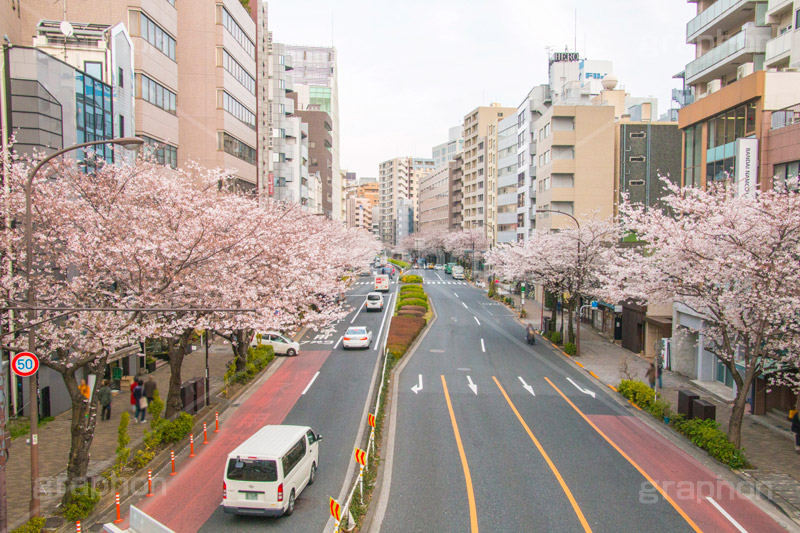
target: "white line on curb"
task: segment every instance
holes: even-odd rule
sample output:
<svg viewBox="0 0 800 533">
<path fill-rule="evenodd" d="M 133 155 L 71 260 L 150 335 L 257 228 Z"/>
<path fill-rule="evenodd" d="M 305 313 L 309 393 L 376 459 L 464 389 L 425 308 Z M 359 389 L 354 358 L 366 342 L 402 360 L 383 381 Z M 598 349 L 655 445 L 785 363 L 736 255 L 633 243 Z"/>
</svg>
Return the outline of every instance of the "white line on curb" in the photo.
<svg viewBox="0 0 800 533">
<path fill-rule="evenodd" d="M 747 531 L 729 514 L 715 501 L 710 497 L 706 496 L 707 500 L 713 505 L 717 508 L 717 509 L 736 529 L 742 533 L 747 533 Z"/>
</svg>

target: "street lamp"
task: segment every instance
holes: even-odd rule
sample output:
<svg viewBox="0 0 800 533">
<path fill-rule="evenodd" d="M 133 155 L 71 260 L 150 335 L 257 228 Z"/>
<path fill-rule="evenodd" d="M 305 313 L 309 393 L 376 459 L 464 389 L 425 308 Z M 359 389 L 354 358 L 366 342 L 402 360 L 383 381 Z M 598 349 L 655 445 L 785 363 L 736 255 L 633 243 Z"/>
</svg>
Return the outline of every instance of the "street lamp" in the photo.
<svg viewBox="0 0 800 533">
<path fill-rule="evenodd" d="M 577 218 L 568 213 L 560 211 L 548 209 L 537 209 L 536 213 L 554 213 L 568 216 L 576 225 L 579 233 L 577 247 L 577 267 L 580 271 L 581 251 L 580 224 Z M 576 355 L 580 355 L 580 310 L 580 305 L 578 308 L 578 313 L 576 329 Z"/>
<path fill-rule="evenodd" d="M 36 300 L 34 282 L 32 275 L 33 263 L 33 234 L 32 207 L 32 192 L 34 179 L 39 170 L 55 158 L 71 151 L 92 146 L 107 144 L 119 145 L 128 150 L 137 149 L 145 142 L 141 139 L 133 137 L 87 142 L 61 149 L 49 155 L 36 164 L 28 175 L 24 189 L 26 206 L 25 217 L 26 269 L 26 279 L 28 287 L 28 321 L 33 324 L 35 316 L 35 304 Z M 39 475 L 38 446 L 38 379 L 36 374 L 27 378 L 29 382 L 31 474 L 31 485 L 30 516 L 35 517 L 40 515 L 40 504 L 37 484 Z M 35 326 L 31 326 L 28 331 L 28 351 L 35 354 Z"/>
</svg>

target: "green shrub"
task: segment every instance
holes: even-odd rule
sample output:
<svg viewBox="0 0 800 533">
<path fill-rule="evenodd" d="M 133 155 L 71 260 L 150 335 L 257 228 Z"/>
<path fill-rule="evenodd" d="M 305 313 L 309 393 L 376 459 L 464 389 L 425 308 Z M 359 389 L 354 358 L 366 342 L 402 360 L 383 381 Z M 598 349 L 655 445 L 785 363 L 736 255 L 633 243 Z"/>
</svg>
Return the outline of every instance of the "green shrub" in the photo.
<svg viewBox="0 0 800 533">
<path fill-rule="evenodd" d="M 750 467 L 743 450 L 735 448 L 724 432 L 719 429 L 719 424 L 713 420 L 690 419 L 692 420 L 677 420 L 672 423 L 676 430 L 685 435 L 697 446 L 705 450 L 717 460 L 733 469 L 742 469 Z"/>
<path fill-rule="evenodd" d="M 90 515 L 101 496 L 100 492 L 93 489 L 88 485 L 84 485 L 73 490 L 70 497 L 70 501 L 63 509 L 62 514 L 66 520 L 75 521 L 84 519 Z"/>
<path fill-rule="evenodd" d="M 423 317 L 425 313 L 425 311 L 413 310 L 408 309 L 408 307 L 404 307 L 406 308 L 403 308 L 399 311 L 397 316 L 408 316 Z"/>
<path fill-rule="evenodd" d="M 495 284 L 493 283 L 491 284 L 490 284 L 487 295 L 490 298 L 494 298 L 496 294 Z"/>
<path fill-rule="evenodd" d="M 427 323 L 425 319 L 421 317 L 401 316 L 397 316 L 392 321 L 387 337 L 387 348 L 389 352 L 396 357 L 402 357 Z"/>
<path fill-rule="evenodd" d="M 47 520 L 43 517 L 34 517 L 29 520 L 20 526 L 13 530 L 11 533 L 40 533 L 45 526 Z"/>
<path fill-rule="evenodd" d="M 388 262 L 393 264 L 403 269 L 405 269 L 409 267 L 409 263 L 400 260 L 394 259 L 388 259 Z"/>
<path fill-rule="evenodd" d="M 423 295 L 425 294 L 424 290 L 415 285 L 410 288 L 406 290 L 401 290 L 399 294 L 400 297 L 403 297 L 407 295 L 414 295 L 418 294 Z"/>
<path fill-rule="evenodd" d="M 667 401 L 658 399 L 653 401 L 647 410 L 651 415 L 659 419 L 667 418 L 671 418 L 671 406 Z"/>
<path fill-rule="evenodd" d="M 148 464 L 155 456 L 155 453 L 151 451 L 146 451 L 141 449 L 137 450 L 130 464 L 137 470 L 142 468 Z"/>
<path fill-rule="evenodd" d="M 129 412 L 125 411 L 121 414 L 120 422 L 118 428 L 118 435 L 115 461 L 112 467 L 112 472 L 115 477 L 115 484 L 119 481 L 123 471 L 128 462 L 130 455 L 130 450 L 128 446 L 130 439 L 128 432 L 128 428 L 130 417 Z"/>
<path fill-rule="evenodd" d="M 427 311 L 425 307 L 421 306 L 408 305 L 404 305 L 399 312 L 402 311 L 402 312 L 411 311 L 418 311 L 422 313 L 424 315 Z"/>
<path fill-rule="evenodd" d="M 398 297 L 401 300 L 411 298 L 415 298 L 422 299 L 428 301 L 428 296 L 424 291 L 420 290 L 415 290 L 411 291 L 407 291 L 399 294 Z"/>
<path fill-rule="evenodd" d="M 183 412 L 176 419 L 171 421 L 162 419 L 157 426 L 156 431 L 160 432 L 160 439 L 162 443 L 166 444 L 180 441 L 183 438 L 192 430 L 193 424 L 193 416 L 187 413 Z"/>
<path fill-rule="evenodd" d="M 577 351 L 577 347 L 575 343 L 569 342 L 568 342 L 564 344 L 564 352 L 569 355 L 576 355 Z"/>
<path fill-rule="evenodd" d="M 560 332 L 558 331 L 552 331 L 550 335 L 550 340 L 555 344 L 560 344 L 562 340 L 562 336 Z"/>
<path fill-rule="evenodd" d="M 263 344 L 255 347 L 248 347 L 245 367 L 244 371 L 237 373 L 235 370 L 235 361 L 231 361 L 228 366 L 224 378 L 224 382 L 228 384 L 231 383 L 246 383 L 251 380 L 274 359 L 274 349 L 270 345 Z"/>
<path fill-rule="evenodd" d="M 399 301 L 396 307 L 398 310 L 403 307 L 408 306 L 416 306 L 423 307 L 427 311 L 429 308 L 427 301 L 422 299 L 416 298 L 410 298 L 403 300 Z"/>
<path fill-rule="evenodd" d="M 400 293 L 406 292 L 407 291 L 418 290 L 422 291 L 423 289 L 422 285 L 416 284 L 408 284 L 400 287 Z"/>
<path fill-rule="evenodd" d="M 652 405 L 655 401 L 655 391 L 646 384 L 640 381 L 634 380 L 622 380 L 618 388 L 618 392 L 623 396 L 644 410 L 649 411 Z"/>
<path fill-rule="evenodd" d="M 165 406 L 164 402 L 160 398 L 158 391 L 156 389 L 153 401 L 149 403 L 147 407 L 147 411 L 151 418 L 150 422 L 151 428 L 155 427 L 155 424 L 160 418 Z"/>
<path fill-rule="evenodd" d="M 410 275 L 405 275 L 400 278 L 401 283 L 422 283 L 422 277 L 418 275 L 412 275 L 408 274 Z"/>
</svg>

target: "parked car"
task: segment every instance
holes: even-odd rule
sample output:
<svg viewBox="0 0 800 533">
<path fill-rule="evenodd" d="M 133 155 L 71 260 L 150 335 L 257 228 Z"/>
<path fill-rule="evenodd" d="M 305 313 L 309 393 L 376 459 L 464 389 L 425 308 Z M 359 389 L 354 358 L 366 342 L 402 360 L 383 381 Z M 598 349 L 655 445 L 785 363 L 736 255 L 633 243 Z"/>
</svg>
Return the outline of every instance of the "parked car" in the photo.
<svg viewBox="0 0 800 533">
<path fill-rule="evenodd" d="M 365 327 L 356 326 L 347 328 L 342 341 L 343 349 L 356 348 L 361 348 L 368 349 L 372 341 L 372 332 Z"/>
<path fill-rule="evenodd" d="M 260 344 L 264 344 L 272 346 L 276 355 L 296 356 L 299 352 L 299 343 L 290 340 L 281 334 L 276 332 L 269 332 L 263 334 L 257 333 L 253 338 L 249 346 L 257 346 Z"/>
<path fill-rule="evenodd" d="M 368 293 L 365 306 L 367 311 L 375 310 L 382 311 L 384 306 L 384 298 L 382 294 L 378 292 L 371 292 Z"/>
<path fill-rule="evenodd" d="M 307 486 L 314 483 L 319 462 L 319 448 L 322 437 L 307 426 L 269 425 L 261 429 L 229 453 L 223 480 L 222 506 L 225 513 L 242 515 L 289 516 L 294 512 L 296 499 Z"/>
</svg>

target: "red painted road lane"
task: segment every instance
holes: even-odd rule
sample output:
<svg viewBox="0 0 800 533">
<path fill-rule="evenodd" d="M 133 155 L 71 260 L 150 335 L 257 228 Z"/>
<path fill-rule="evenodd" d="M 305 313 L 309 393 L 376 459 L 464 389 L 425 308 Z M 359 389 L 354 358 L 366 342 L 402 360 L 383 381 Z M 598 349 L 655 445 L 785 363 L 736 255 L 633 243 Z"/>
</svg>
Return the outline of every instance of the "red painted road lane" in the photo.
<svg viewBox="0 0 800 533">
<path fill-rule="evenodd" d="M 277 371 L 236 410 L 235 415 L 221 424 L 219 433 L 213 434 L 213 424 L 209 429 L 209 444 L 202 446 L 202 430 L 195 438 L 195 457 L 186 459 L 178 468 L 178 474 L 168 480 L 162 494 L 161 485 L 164 479 L 154 480 L 154 497 L 142 499 L 137 505 L 141 510 L 176 532 L 191 532 L 199 530 L 222 502 L 222 481 L 227 454 L 264 425 L 282 423 L 315 373 L 320 369 L 331 352 L 327 351 L 304 351 L 300 356 L 287 359 Z"/>
<path fill-rule="evenodd" d="M 738 529 L 705 498 L 710 496 L 735 520 L 750 533 L 760 533 L 786 531 L 748 499 L 737 492 L 730 483 L 717 479 L 716 475 L 692 457 L 655 433 L 642 422 L 630 416 L 598 415 L 587 415 L 589 419 L 665 490 L 676 503 L 697 525 L 704 532 L 731 532 L 738 533 Z M 642 478 L 644 490 L 640 499 L 642 505 L 662 497 Z"/>
</svg>

